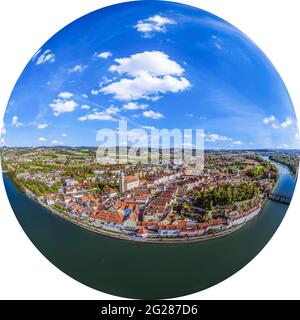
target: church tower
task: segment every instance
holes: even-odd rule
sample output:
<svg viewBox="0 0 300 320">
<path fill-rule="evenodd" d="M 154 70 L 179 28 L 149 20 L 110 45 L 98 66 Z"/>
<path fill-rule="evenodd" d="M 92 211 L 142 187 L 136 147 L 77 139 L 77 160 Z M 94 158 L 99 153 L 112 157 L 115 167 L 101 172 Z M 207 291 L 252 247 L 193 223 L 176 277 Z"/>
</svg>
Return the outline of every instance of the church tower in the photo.
<svg viewBox="0 0 300 320">
<path fill-rule="evenodd" d="M 119 189 L 120 193 L 124 193 L 126 191 L 125 188 L 125 178 L 124 173 L 122 170 L 119 177 Z"/>
</svg>

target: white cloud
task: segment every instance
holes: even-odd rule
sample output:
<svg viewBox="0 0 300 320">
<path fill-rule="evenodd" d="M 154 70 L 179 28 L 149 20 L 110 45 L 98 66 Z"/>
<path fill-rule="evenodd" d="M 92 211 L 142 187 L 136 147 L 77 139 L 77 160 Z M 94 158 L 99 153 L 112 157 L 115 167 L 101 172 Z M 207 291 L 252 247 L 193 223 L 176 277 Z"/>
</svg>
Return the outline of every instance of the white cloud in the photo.
<svg viewBox="0 0 300 320">
<path fill-rule="evenodd" d="M 17 128 L 21 127 L 22 125 L 23 127 L 23 123 L 18 121 L 18 117 L 17 116 L 13 116 L 12 118 L 11 125 L 16 127 Z"/>
<path fill-rule="evenodd" d="M 214 35 L 212 37 L 214 45 L 218 50 L 222 50 L 223 48 L 223 43 L 222 39 Z"/>
<path fill-rule="evenodd" d="M 74 94 L 70 92 L 64 91 L 66 92 L 62 92 L 58 94 L 58 97 L 63 99 L 67 99 L 71 98 Z"/>
<path fill-rule="evenodd" d="M 99 87 L 101 87 L 106 84 L 109 83 L 110 83 L 114 80 L 112 79 L 110 79 L 104 76 L 103 75 L 102 80 L 99 84 Z"/>
<path fill-rule="evenodd" d="M 287 117 L 285 121 L 281 123 L 281 127 L 284 128 L 285 128 L 291 125 L 292 123 L 292 119 L 289 117 Z"/>
<path fill-rule="evenodd" d="M 156 95 L 157 96 L 146 97 L 148 101 L 149 100 L 150 100 L 154 102 L 157 101 L 162 98 L 162 96 Z"/>
<path fill-rule="evenodd" d="M 67 134 L 63 133 L 62 136 L 63 137 L 67 137 Z"/>
<path fill-rule="evenodd" d="M 124 74 L 135 77 L 140 76 L 146 73 L 152 76 L 176 75 L 178 76 L 183 74 L 184 70 L 181 66 L 174 61 L 169 59 L 169 56 L 162 52 L 158 51 L 144 51 L 146 52 L 134 54 L 129 57 L 116 59 L 114 61 L 118 63 L 117 65 L 113 65 L 108 69 L 113 72 L 117 72 L 121 75 Z"/>
<path fill-rule="evenodd" d="M 86 104 L 83 104 L 81 107 L 81 108 L 86 110 L 90 109 L 90 106 Z"/>
<path fill-rule="evenodd" d="M 162 113 L 161 115 L 161 113 L 150 110 L 148 111 L 144 111 L 143 114 L 144 117 L 154 119 L 159 119 L 164 117 Z"/>
<path fill-rule="evenodd" d="M 99 111 L 95 110 L 94 113 L 88 114 L 84 116 L 78 118 L 79 121 L 96 120 L 103 120 L 105 121 L 110 120 L 114 120 L 113 115 L 114 115 L 121 111 L 120 110 L 119 108 L 114 106 L 110 106 L 103 111 Z"/>
<path fill-rule="evenodd" d="M 80 64 L 76 65 L 72 68 L 71 68 L 67 71 L 70 73 L 83 72 L 87 67 L 87 65 L 83 65 Z"/>
<path fill-rule="evenodd" d="M 46 123 L 42 124 L 37 124 L 37 128 L 40 129 L 44 129 L 48 127 L 48 124 Z"/>
<path fill-rule="evenodd" d="M 127 58 L 114 59 L 119 64 L 113 65 L 108 69 L 112 72 L 116 72 L 121 75 L 126 75 L 131 78 L 123 78 L 116 82 L 114 82 L 94 93 L 97 94 L 101 92 L 114 95 L 114 98 L 120 100 L 128 100 L 147 99 L 156 100 L 160 98 L 159 94 L 165 94 L 172 91 L 174 93 L 185 90 L 190 87 L 190 83 L 186 78 L 182 77 L 184 70 L 181 66 L 174 61 L 169 59 L 169 56 L 162 52 L 156 51 L 145 51 L 145 52 L 132 55 Z"/>
<path fill-rule="evenodd" d="M 113 94 L 115 99 L 122 100 L 135 100 L 148 97 L 152 95 L 156 95 L 159 93 L 164 93 L 171 92 L 176 93 L 180 91 L 183 91 L 189 87 L 190 85 L 189 81 L 183 77 L 179 78 L 168 75 L 161 78 L 157 77 L 153 77 L 147 74 L 143 75 L 133 79 L 123 79 L 99 90 L 105 94 Z"/>
<path fill-rule="evenodd" d="M 135 26 L 133 27 L 137 29 L 137 31 L 142 32 L 145 38 L 150 38 L 154 32 L 167 32 L 166 25 L 175 24 L 177 23 L 173 20 L 159 15 L 155 15 L 143 20 L 139 20 Z"/>
<path fill-rule="evenodd" d="M 269 124 L 274 129 L 279 129 L 280 127 L 282 128 L 286 128 L 292 124 L 292 119 L 289 117 L 287 117 L 281 124 L 272 114 L 270 117 L 266 117 L 263 122 L 265 123 L 263 124 Z"/>
<path fill-rule="evenodd" d="M 130 102 L 128 103 L 124 105 L 123 104 L 124 109 L 129 110 L 143 110 L 147 108 L 149 106 L 146 104 L 139 104 L 134 102 Z"/>
<path fill-rule="evenodd" d="M 73 112 L 78 105 L 74 100 L 70 100 L 54 99 L 50 106 L 53 110 L 55 116 L 59 116 L 62 113 Z"/>
<path fill-rule="evenodd" d="M 106 59 L 112 56 L 112 53 L 109 51 L 105 51 L 100 53 L 95 53 L 94 56 L 98 58 Z"/>
<path fill-rule="evenodd" d="M 189 113 L 191 114 L 186 114 L 186 117 L 194 117 L 196 115 Z"/>
<path fill-rule="evenodd" d="M 218 50 L 222 50 L 222 45 L 220 43 L 216 42 L 215 45 Z"/>
<path fill-rule="evenodd" d="M 62 92 L 61 91 L 58 95 L 58 98 L 53 100 L 54 101 L 48 105 L 53 109 L 53 111 L 55 116 L 59 116 L 62 112 L 63 113 L 73 112 L 78 106 L 77 102 L 76 102 L 73 100 L 69 100 L 70 98 L 74 96 L 74 94 L 70 92 L 66 91 Z"/>
<path fill-rule="evenodd" d="M 228 138 L 228 137 L 217 134 L 208 134 L 206 137 L 206 141 L 210 142 L 223 141 L 230 141 L 233 139 Z"/>
<path fill-rule="evenodd" d="M 6 134 L 6 128 L 4 124 L 3 124 L 1 128 L 1 136 L 7 135 Z"/>
<path fill-rule="evenodd" d="M 80 95 L 84 98 L 88 98 L 88 95 L 86 94 L 82 94 Z"/>
<path fill-rule="evenodd" d="M 17 121 L 18 121 L 18 117 L 17 116 L 13 116 L 11 123 L 11 125 L 14 125 L 12 126 L 16 125 Z"/>
<path fill-rule="evenodd" d="M 238 140 L 236 141 L 234 141 L 233 144 L 236 145 L 241 145 L 244 143 L 242 141 Z"/>
<path fill-rule="evenodd" d="M 94 112 L 96 113 L 86 115 L 79 118 L 77 119 L 81 121 L 94 120 L 113 120 L 113 117 L 110 115 L 103 112 Z"/>
<path fill-rule="evenodd" d="M 43 52 L 43 53 L 39 55 L 40 51 L 37 52 L 33 58 L 33 61 L 36 61 L 36 65 L 38 65 L 43 64 L 47 62 L 49 63 L 53 63 L 55 60 L 55 54 L 50 50 L 48 49 Z"/>
<path fill-rule="evenodd" d="M 118 107 L 111 106 L 107 108 L 107 110 L 106 108 L 104 112 L 108 114 L 115 114 L 121 111 L 120 110 Z"/>
<path fill-rule="evenodd" d="M 5 145 L 5 141 L 6 129 L 4 123 L 1 128 L 0 141 L 0 146 L 4 146 Z"/>
<path fill-rule="evenodd" d="M 56 140 L 53 140 L 51 143 L 54 145 L 63 145 L 64 143 L 64 142 Z"/>
<path fill-rule="evenodd" d="M 37 139 L 39 140 L 37 141 L 44 142 L 47 140 L 47 139 L 43 137 L 41 137 Z"/>
<path fill-rule="evenodd" d="M 268 124 L 276 121 L 276 118 L 272 115 L 269 117 L 264 118 L 263 122 L 266 124 Z"/>
<path fill-rule="evenodd" d="M 99 90 L 93 89 L 91 91 L 92 96 L 93 95 L 98 95 L 99 94 Z"/>
<path fill-rule="evenodd" d="M 287 144 L 282 144 L 278 147 L 285 149 L 289 148 L 289 145 Z"/>
</svg>

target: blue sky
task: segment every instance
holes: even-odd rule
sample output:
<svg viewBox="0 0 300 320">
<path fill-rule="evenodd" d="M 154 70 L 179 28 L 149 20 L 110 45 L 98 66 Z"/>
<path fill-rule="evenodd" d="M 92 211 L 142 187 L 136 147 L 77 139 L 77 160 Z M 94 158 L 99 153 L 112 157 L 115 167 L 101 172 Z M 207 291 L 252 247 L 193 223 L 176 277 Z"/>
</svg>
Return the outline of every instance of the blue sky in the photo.
<svg viewBox="0 0 300 320">
<path fill-rule="evenodd" d="M 129 130 L 139 128 L 204 129 L 205 148 L 245 149 L 260 148 L 299 148 L 299 138 L 294 110 L 286 89 L 280 77 L 270 62 L 251 40 L 227 22 L 199 9 L 175 3 L 156 1 L 139 1 L 112 6 L 93 12 L 75 21 L 56 34 L 33 56 L 20 77 L 12 93 L 5 115 L 1 143 L 10 146 L 49 146 L 58 145 L 81 146 L 97 146 L 96 135 L 98 130 L 105 128 L 116 130 L 120 119 L 127 119 Z"/>
</svg>

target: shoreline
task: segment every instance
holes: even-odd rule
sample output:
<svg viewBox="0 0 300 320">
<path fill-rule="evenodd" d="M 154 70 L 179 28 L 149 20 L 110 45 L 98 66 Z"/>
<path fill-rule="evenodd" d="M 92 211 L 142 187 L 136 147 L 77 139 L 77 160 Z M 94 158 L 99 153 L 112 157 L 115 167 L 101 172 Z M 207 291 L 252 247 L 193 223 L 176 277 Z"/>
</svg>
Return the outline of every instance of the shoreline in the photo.
<svg viewBox="0 0 300 320">
<path fill-rule="evenodd" d="M 133 236 L 128 235 L 120 233 L 115 233 L 86 224 L 72 218 L 58 211 L 53 208 L 42 202 L 36 198 L 28 196 L 25 192 L 21 192 L 16 186 L 11 179 L 7 176 L 17 190 L 28 199 L 36 203 L 47 210 L 54 215 L 62 219 L 86 230 L 103 236 L 107 236 L 114 239 L 119 240 L 124 240 L 137 243 L 161 244 L 180 243 L 196 243 L 211 240 L 222 238 L 227 236 L 242 228 L 248 224 L 254 221 L 257 217 L 261 215 L 263 209 L 266 203 L 270 199 L 266 198 L 262 204 L 259 210 L 253 218 L 238 225 L 215 233 L 207 234 L 198 237 L 190 238 L 180 237 L 168 238 L 144 238 Z M 273 187 L 276 188 L 277 184 Z"/>
<path fill-rule="evenodd" d="M 262 206 L 256 215 L 251 219 L 234 227 L 229 228 L 229 229 L 211 234 L 201 236 L 197 238 L 176 238 L 170 239 L 164 238 L 156 239 L 146 238 L 142 238 L 130 236 L 123 234 L 115 234 L 108 231 L 91 226 L 88 225 L 65 215 L 59 212 L 45 204 L 37 200 L 30 198 L 33 202 L 34 201 L 55 215 L 73 224 L 83 228 L 91 232 L 95 233 L 112 238 L 120 240 L 125 240 L 133 242 L 142 243 L 194 243 L 212 240 L 220 238 L 225 237 L 237 231 L 255 220 L 261 213 L 268 199 L 265 200 Z"/>
<path fill-rule="evenodd" d="M 282 166 L 288 170 L 292 177 L 296 180 L 297 180 L 298 174 L 298 170 L 295 174 L 292 170 L 288 165 L 280 162 L 273 159 L 270 159 L 269 157 L 269 161 Z"/>
<path fill-rule="evenodd" d="M 2 173 L 6 175 L 13 185 L 24 197 L 28 198 L 47 210 L 51 213 L 60 218 L 72 223 L 72 224 L 94 233 L 112 238 L 119 240 L 125 240 L 137 243 L 194 243 L 217 239 L 227 236 L 242 228 L 248 224 L 252 222 L 259 216 L 260 216 L 266 204 L 269 199 L 267 198 L 262 202 L 261 207 L 257 213 L 250 219 L 235 226 L 213 233 L 201 235 L 202 236 L 187 238 L 189 237 L 159 238 L 151 238 L 134 236 L 117 232 L 116 233 L 100 228 L 96 227 L 80 221 L 56 210 L 50 206 L 43 202 L 38 199 L 37 197 L 28 195 L 26 192 L 22 192 L 14 183 L 6 173 L 2 171 Z M 272 191 L 273 193 L 278 185 L 280 177 L 273 187 Z M 269 160 L 277 164 L 286 167 L 286 166 L 273 160 Z M 290 173 L 295 179 L 295 177 L 290 171 Z"/>
</svg>

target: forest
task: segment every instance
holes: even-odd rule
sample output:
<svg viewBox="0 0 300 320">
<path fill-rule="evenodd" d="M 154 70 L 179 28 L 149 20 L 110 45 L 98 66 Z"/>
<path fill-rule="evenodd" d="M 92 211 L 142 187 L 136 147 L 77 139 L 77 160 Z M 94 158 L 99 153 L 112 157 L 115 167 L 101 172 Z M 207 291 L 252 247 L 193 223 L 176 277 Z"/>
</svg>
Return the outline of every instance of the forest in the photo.
<svg viewBox="0 0 300 320">
<path fill-rule="evenodd" d="M 239 185 L 231 185 L 229 184 L 221 185 L 211 190 L 197 191 L 195 194 L 195 199 L 194 206 L 205 209 L 212 209 L 217 206 L 224 206 L 251 199 L 259 195 L 259 187 L 249 182 L 246 182 Z"/>
<path fill-rule="evenodd" d="M 270 159 L 277 162 L 282 164 L 288 167 L 294 175 L 296 174 L 298 169 L 299 163 L 299 158 L 297 155 L 279 154 L 275 154 L 270 156 Z"/>
</svg>

